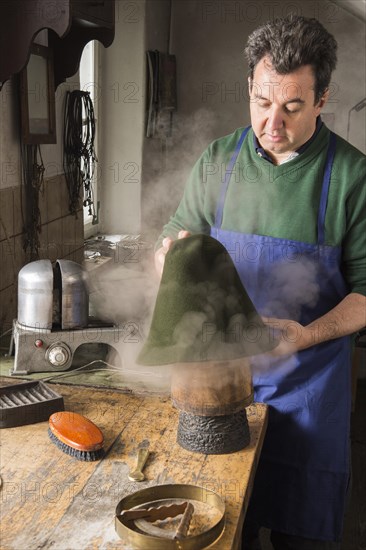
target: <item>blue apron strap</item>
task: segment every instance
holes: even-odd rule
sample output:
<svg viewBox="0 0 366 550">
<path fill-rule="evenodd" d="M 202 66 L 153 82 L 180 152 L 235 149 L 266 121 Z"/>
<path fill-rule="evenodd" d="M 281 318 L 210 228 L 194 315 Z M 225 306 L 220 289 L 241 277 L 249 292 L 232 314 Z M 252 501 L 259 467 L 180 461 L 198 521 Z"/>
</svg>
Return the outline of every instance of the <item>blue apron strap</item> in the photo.
<svg viewBox="0 0 366 550">
<path fill-rule="evenodd" d="M 232 171 L 238 156 L 240 150 L 244 140 L 251 126 L 247 126 L 243 131 L 236 146 L 235 150 L 231 158 L 225 173 L 225 177 L 221 187 L 220 194 L 217 207 L 214 227 L 220 228 L 222 224 L 223 212 L 226 194 Z"/>
<path fill-rule="evenodd" d="M 323 245 L 325 241 L 325 221 L 326 211 L 330 181 L 333 162 L 335 153 L 336 145 L 336 136 L 332 131 L 330 133 L 328 148 L 323 179 L 321 195 L 318 216 L 318 244 Z"/>
</svg>

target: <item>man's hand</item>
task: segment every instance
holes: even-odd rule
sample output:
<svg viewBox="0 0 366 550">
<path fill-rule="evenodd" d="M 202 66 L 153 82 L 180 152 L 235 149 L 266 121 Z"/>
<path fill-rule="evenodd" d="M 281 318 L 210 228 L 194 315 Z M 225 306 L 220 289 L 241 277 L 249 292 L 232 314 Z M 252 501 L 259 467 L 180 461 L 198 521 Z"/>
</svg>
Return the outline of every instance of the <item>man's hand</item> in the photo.
<svg viewBox="0 0 366 550">
<path fill-rule="evenodd" d="M 330 340 L 353 334 L 362 329 L 366 326 L 366 297 L 358 293 L 350 293 L 336 306 L 327 313 L 305 326 L 302 325 L 292 320 L 285 319 L 263 318 L 263 322 L 277 331 L 280 335 L 280 340 L 279 344 L 271 353 L 276 356 L 290 354 Z"/>
<path fill-rule="evenodd" d="M 168 251 L 171 247 L 174 241 L 174 240 L 169 237 L 165 237 L 162 242 L 162 247 L 157 250 L 155 254 L 155 267 L 158 274 L 161 277 L 163 270 L 165 261 L 165 257 Z M 179 239 L 191 236 L 189 232 L 185 230 L 181 230 L 178 234 L 178 239 Z"/>
<path fill-rule="evenodd" d="M 274 356 L 290 355 L 299 351 L 307 348 L 315 344 L 314 335 L 312 331 L 308 328 L 295 321 L 286 319 L 280 319 L 263 317 L 263 322 L 274 330 L 276 335 L 279 339 L 279 344 L 269 353 Z"/>
</svg>

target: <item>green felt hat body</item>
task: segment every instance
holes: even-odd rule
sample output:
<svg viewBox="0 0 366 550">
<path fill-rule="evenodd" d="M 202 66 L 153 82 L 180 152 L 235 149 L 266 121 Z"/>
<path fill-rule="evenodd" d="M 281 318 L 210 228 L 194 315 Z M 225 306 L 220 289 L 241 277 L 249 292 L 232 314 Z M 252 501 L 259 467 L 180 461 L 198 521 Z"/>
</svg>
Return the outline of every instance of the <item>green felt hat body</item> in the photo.
<svg viewBox="0 0 366 550">
<path fill-rule="evenodd" d="M 207 235 L 195 235 L 175 241 L 166 256 L 162 277 L 156 301 L 148 337 L 138 357 L 137 362 L 144 365 L 155 365 L 207 361 L 225 361 L 267 352 L 276 346 L 277 342 L 272 333 L 259 316 L 242 283 L 230 256 L 224 246 L 215 239 Z"/>
</svg>

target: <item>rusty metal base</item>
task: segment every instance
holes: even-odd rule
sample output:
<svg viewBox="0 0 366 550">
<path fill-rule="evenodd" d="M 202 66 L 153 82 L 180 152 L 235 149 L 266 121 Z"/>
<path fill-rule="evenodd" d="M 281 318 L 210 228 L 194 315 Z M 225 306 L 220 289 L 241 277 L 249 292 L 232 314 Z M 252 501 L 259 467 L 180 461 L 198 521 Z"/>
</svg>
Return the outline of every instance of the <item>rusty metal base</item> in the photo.
<svg viewBox="0 0 366 550">
<path fill-rule="evenodd" d="M 184 448 L 191 451 L 207 454 L 225 454 L 235 452 L 244 448 L 249 444 L 250 440 L 249 426 L 245 409 L 231 415 L 215 416 L 199 416 L 180 411 L 177 435 L 177 442 Z"/>
</svg>

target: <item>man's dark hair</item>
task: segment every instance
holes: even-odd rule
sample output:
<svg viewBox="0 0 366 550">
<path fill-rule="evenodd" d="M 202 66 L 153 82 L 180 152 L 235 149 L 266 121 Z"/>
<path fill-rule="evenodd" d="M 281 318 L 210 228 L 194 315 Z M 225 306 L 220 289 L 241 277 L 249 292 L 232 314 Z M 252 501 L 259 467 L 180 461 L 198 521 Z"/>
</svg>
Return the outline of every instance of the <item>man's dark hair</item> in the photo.
<svg viewBox="0 0 366 550">
<path fill-rule="evenodd" d="M 249 36 L 245 52 L 249 65 L 249 76 L 252 81 L 256 66 L 264 56 L 268 56 L 275 71 L 279 74 L 288 74 L 305 65 L 312 65 L 315 79 L 315 104 L 319 101 L 323 94 L 329 86 L 332 72 L 336 68 L 337 58 L 337 43 L 333 36 L 329 33 L 317 19 L 290 14 L 286 17 L 271 21 L 258 28 Z"/>
</svg>

